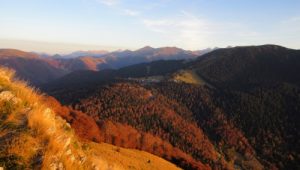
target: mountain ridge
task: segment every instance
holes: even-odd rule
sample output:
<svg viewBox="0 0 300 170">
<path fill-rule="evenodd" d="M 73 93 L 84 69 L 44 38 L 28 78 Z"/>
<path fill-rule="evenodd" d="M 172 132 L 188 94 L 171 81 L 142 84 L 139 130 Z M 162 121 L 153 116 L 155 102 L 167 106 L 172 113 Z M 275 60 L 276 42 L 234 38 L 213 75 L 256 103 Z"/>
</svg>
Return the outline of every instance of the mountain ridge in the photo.
<svg viewBox="0 0 300 170">
<path fill-rule="evenodd" d="M 178 59 L 195 57 L 196 55 L 191 52 L 185 51 L 181 49 L 173 47 L 168 47 L 164 48 L 152 48 L 147 50 L 143 52 L 138 50 L 134 51 L 119 51 L 110 53 L 106 53 L 101 50 L 101 55 L 95 56 L 93 51 L 88 55 L 80 55 L 74 58 L 65 57 L 56 55 L 52 57 L 50 56 L 40 55 L 36 53 L 26 52 L 18 50 L 12 49 L 0 49 L 0 64 L 13 69 L 17 70 L 18 77 L 29 81 L 34 85 L 40 85 L 61 77 L 73 71 L 82 70 L 92 70 L 96 71 L 106 69 L 116 69 L 134 64 L 154 61 L 158 60 L 162 60 Z M 79 54 L 85 54 L 83 52 Z"/>
</svg>

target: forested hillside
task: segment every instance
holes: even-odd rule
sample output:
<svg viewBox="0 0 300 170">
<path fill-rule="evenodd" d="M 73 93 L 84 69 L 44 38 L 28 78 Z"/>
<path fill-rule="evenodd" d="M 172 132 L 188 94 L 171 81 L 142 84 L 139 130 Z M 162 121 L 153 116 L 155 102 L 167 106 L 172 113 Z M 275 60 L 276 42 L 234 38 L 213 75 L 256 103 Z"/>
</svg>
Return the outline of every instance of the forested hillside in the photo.
<svg viewBox="0 0 300 170">
<path fill-rule="evenodd" d="M 190 61 L 161 61 L 145 64 L 136 65 L 114 71 L 86 72 L 78 72 L 79 77 L 86 77 L 80 80 L 74 73 L 54 82 L 53 86 L 45 86 L 44 89 L 64 104 L 89 116 L 97 125 L 101 132 L 107 134 L 98 138 L 117 145 L 145 150 L 167 159 L 186 169 L 197 168 L 205 166 L 214 169 L 299 169 L 300 152 L 299 129 L 300 96 L 299 89 L 300 56 L 299 51 L 271 45 L 260 46 L 242 47 L 219 49 Z M 114 129 L 115 134 L 123 134 L 116 129 L 130 129 L 137 140 L 131 141 L 124 138 L 111 135 L 107 128 Z M 144 134 L 149 134 L 154 142 L 141 142 L 142 138 L 136 137 Z M 184 76 L 194 76 L 186 77 L 180 81 L 173 77 L 182 73 L 191 73 Z M 157 145 L 158 141 L 163 141 L 165 146 Z M 200 83 L 195 83 L 189 79 L 203 81 Z M 149 145 L 151 149 L 144 148 Z"/>
</svg>

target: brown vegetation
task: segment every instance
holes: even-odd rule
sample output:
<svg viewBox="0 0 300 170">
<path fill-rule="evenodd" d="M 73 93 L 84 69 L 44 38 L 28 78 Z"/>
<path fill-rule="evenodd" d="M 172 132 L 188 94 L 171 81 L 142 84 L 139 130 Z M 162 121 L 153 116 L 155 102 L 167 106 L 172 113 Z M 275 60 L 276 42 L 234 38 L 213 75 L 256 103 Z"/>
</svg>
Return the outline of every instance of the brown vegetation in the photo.
<svg viewBox="0 0 300 170">
<path fill-rule="evenodd" d="M 129 168 L 140 169 L 178 169 L 176 166 L 162 159 L 145 152 L 120 148 L 117 150 L 113 146 L 106 144 L 97 144 L 86 141 L 78 140 L 73 130 L 67 122 L 59 116 L 55 114 L 55 110 L 48 106 L 56 103 L 54 102 L 47 104 L 40 95 L 24 83 L 13 79 L 13 73 L 6 69 L 1 68 L 0 71 L 0 159 L 0 167 L 6 169 L 74 169 L 97 169 L 101 168 L 108 169 L 125 169 Z M 81 123 L 87 120 L 86 116 L 80 117 L 80 113 L 78 119 Z M 69 110 L 60 108 L 62 116 L 67 114 Z"/>
</svg>

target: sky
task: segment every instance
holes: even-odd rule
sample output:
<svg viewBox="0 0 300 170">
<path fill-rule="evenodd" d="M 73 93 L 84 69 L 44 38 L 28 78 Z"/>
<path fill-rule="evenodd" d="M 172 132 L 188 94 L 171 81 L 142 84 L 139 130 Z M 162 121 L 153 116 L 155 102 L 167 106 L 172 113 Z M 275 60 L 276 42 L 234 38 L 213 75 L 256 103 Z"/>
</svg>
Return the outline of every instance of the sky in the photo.
<svg viewBox="0 0 300 170">
<path fill-rule="evenodd" d="M 153 47 L 174 46 L 189 50 L 197 50 L 207 48 L 251 45 L 274 44 L 296 49 L 300 49 L 300 0 L 0 0 L 0 48 L 15 48 L 23 50 L 51 53 L 66 53 L 79 50 L 98 50 L 137 49 L 149 45 Z"/>
</svg>

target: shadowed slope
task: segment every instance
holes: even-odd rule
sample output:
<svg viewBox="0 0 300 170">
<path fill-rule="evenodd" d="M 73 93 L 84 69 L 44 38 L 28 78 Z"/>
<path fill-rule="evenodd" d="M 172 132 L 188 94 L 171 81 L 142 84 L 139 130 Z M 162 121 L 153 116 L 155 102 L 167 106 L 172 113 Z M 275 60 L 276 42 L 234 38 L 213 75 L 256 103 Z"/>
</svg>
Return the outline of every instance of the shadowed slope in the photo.
<svg viewBox="0 0 300 170">
<path fill-rule="evenodd" d="M 58 67 L 56 63 L 51 60 L 47 59 L 40 58 L 37 54 L 30 53 L 17 50 L 9 49 L 0 49 L 0 65 L 3 66 L 8 67 L 15 70 L 16 72 L 16 76 L 21 79 L 29 81 L 32 85 L 37 85 L 51 81 L 66 74 L 68 71 Z"/>
</svg>

